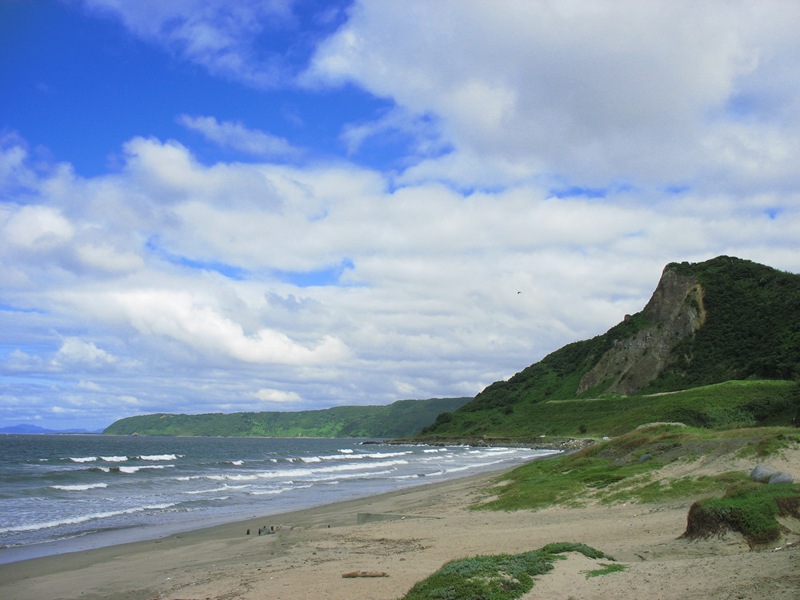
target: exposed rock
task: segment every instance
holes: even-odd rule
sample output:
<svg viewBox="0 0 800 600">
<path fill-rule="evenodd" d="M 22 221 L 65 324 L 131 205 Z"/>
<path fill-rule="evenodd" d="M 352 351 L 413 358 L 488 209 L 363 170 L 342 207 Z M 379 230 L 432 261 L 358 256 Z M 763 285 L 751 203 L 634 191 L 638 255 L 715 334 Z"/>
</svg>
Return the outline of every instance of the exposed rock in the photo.
<svg viewBox="0 0 800 600">
<path fill-rule="evenodd" d="M 707 315 L 703 300 L 703 289 L 694 276 L 679 275 L 668 267 L 664 271 L 657 287 L 648 303 L 643 310 L 642 316 L 650 325 L 629 338 L 615 341 L 613 347 L 604 354 L 593 368 L 582 377 L 577 392 L 580 394 L 605 381 L 612 381 L 606 391 L 629 395 L 636 393 L 656 378 L 664 367 L 672 349 L 676 344 L 699 329 L 705 323 Z"/>
<path fill-rule="evenodd" d="M 751 472 L 750 477 L 755 481 L 761 483 L 766 483 L 770 481 L 770 479 L 775 473 L 774 469 L 766 465 L 758 464 Z"/>
<path fill-rule="evenodd" d="M 778 471 L 773 474 L 768 480 L 768 484 L 790 484 L 794 483 L 794 477 L 790 473 L 782 471 Z"/>
</svg>

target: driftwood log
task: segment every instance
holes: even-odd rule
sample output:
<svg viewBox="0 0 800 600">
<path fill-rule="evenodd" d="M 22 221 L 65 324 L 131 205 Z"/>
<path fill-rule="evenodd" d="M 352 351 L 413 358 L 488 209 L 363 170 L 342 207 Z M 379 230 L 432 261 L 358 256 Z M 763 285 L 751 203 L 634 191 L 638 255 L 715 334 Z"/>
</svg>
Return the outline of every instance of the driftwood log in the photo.
<svg viewBox="0 0 800 600">
<path fill-rule="evenodd" d="M 348 578 L 371 577 L 386 577 L 389 575 L 385 572 L 371 571 L 355 571 L 342 574 L 342 578 Z"/>
</svg>

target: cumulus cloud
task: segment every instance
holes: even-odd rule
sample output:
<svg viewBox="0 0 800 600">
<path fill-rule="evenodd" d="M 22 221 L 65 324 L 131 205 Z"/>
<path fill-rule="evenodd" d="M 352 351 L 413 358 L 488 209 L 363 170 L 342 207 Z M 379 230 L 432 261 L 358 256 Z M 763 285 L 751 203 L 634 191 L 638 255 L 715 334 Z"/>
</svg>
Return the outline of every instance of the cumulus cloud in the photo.
<svg viewBox="0 0 800 600">
<path fill-rule="evenodd" d="M 54 273 L 84 275 L 91 272 L 99 276 L 104 274 L 124 274 L 141 269 L 145 264 L 135 249 L 122 249 L 117 246 L 124 240 L 110 241 L 105 239 L 105 227 L 97 224 L 68 218 L 60 208 L 38 204 L 22 206 L 5 206 L 0 212 L 6 215 L 5 223 L 0 222 L 0 230 L 3 240 L 0 245 L 10 259 L 6 263 L 8 280 L 35 281 L 37 273 L 56 277 Z"/>
<path fill-rule="evenodd" d="M 267 402 L 278 403 L 294 403 L 300 400 L 299 395 L 293 392 L 288 392 L 279 390 L 262 388 L 255 393 L 255 397 L 260 400 Z"/>
<path fill-rule="evenodd" d="M 290 144 L 286 139 L 274 136 L 262 131 L 249 129 L 239 122 L 224 121 L 220 122 L 215 117 L 182 115 L 178 117 L 178 122 L 189 129 L 196 131 L 211 141 L 225 147 L 263 158 L 275 157 L 279 158 L 300 156 L 301 151 Z"/>
<path fill-rule="evenodd" d="M 416 115 L 395 107 L 376 120 L 347 124 L 343 129 L 341 137 L 350 155 L 356 154 L 367 141 L 374 137 L 391 138 L 397 136 L 408 136 L 413 140 L 411 152 L 416 158 L 433 155 L 437 155 L 448 150 L 449 144 L 446 140 L 442 139 L 437 122 L 428 115 Z"/>
<path fill-rule="evenodd" d="M 199 201 L 209 205 L 242 207 L 255 205 L 262 209 L 276 206 L 279 200 L 269 180 L 264 174 L 264 166 L 233 163 L 219 163 L 209 167 L 200 164 L 185 146 L 173 140 L 164 141 L 137 137 L 124 144 L 125 161 L 124 168 L 126 182 L 132 187 L 123 193 L 123 201 L 129 206 L 134 199 L 143 204 L 140 208 L 143 214 L 153 210 L 154 216 L 166 219 L 174 218 L 174 214 L 165 211 L 165 207 L 177 205 L 188 200 Z M 105 180 L 118 193 L 119 177 L 110 177 Z"/>
<path fill-rule="evenodd" d="M 69 368 L 87 370 L 98 370 L 110 368 L 117 362 L 116 358 L 104 350 L 97 347 L 94 343 L 71 337 L 64 340 L 63 344 L 53 359 L 53 364 L 59 368 Z"/>
<path fill-rule="evenodd" d="M 345 345 L 335 337 L 325 336 L 309 347 L 295 342 L 283 333 L 263 327 L 247 335 L 239 323 L 221 314 L 205 302 L 196 302 L 189 294 L 160 290 L 131 290 L 107 296 L 107 300 L 119 305 L 132 325 L 140 332 L 152 336 L 169 338 L 183 343 L 195 350 L 226 356 L 249 363 L 268 364 L 310 364 L 336 362 L 346 359 L 349 353 Z"/>
<path fill-rule="evenodd" d="M 302 80 L 309 91 L 348 83 L 392 105 L 342 125 L 340 134 L 350 158 L 334 162 L 296 154 L 290 141 L 212 116 L 180 116 L 182 125 L 223 146 L 251 154 L 257 161 L 202 164 L 187 141 L 137 136 L 123 142 L 118 170 L 81 178 L 68 165 L 35 163 L 18 135 L 0 139 L 0 276 L 0 328 L 10 338 L 0 369 L 21 380 L 58 374 L 57 382 L 37 387 L 4 381 L 3 394 L 9 404 L 30 406 L 31 419 L 57 395 L 63 411 L 87 405 L 109 421 L 135 412 L 261 410 L 264 403 L 307 408 L 387 402 L 403 398 L 474 394 L 569 342 L 599 334 L 645 305 L 666 263 L 730 254 L 798 273 L 797 234 L 800 228 L 797 164 L 800 97 L 798 7 L 781 2 L 505 2 L 502 10 L 487 2 L 355 2 L 348 21 L 320 46 Z M 236 3 L 228 20 L 218 18 L 224 3 L 84 1 L 113 15 L 134 33 L 222 76 L 267 86 L 271 66 L 254 60 L 250 42 L 270 19 L 290 14 L 277 3 Z M 389 173 L 353 163 L 361 154 L 398 134 L 412 140 L 407 168 Z"/>
<path fill-rule="evenodd" d="M 255 38 L 277 25 L 291 23 L 291 2 L 284 0 L 257 0 L 232 4 L 226 0 L 184 0 L 165 2 L 158 0 L 143 0 L 131 3 L 124 0 L 80 0 L 88 9 L 97 14 L 110 16 L 120 21 L 132 34 L 160 46 L 182 58 L 205 67 L 213 74 L 232 79 L 260 88 L 275 86 L 286 78 L 283 66 L 275 55 L 260 56 L 252 50 Z"/>
<path fill-rule="evenodd" d="M 6 240 L 11 245 L 31 251 L 48 251 L 63 245 L 74 236 L 74 230 L 69 221 L 56 209 L 49 206 L 22 206 L 8 218 L 3 229 Z"/>
<path fill-rule="evenodd" d="M 800 23 L 800 8 L 781 2 L 763 2 L 751 7 L 714 0 L 702 3 L 625 1 L 594 3 L 554 2 L 505 2 L 502 10 L 486 2 L 358 2 L 348 23 L 321 45 L 304 80 L 310 84 L 352 82 L 379 96 L 392 98 L 403 111 L 437 115 L 443 134 L 460 152 L 480 154 L 484 161 L 540 166 L 542 170 L 582 184 L 605 185 L 618 178 L 639 178 L 660 183 L 694 179 L 716 168 L 729 177 L 736 169 L 727 159 L 717 162 L 719 146 L 725 146 L 734 163 L 753 161 L 771 164 L 771 171 L 752 174 L 767 182 L 781 181 L 795 173 L 788 155 L 780 156 L 759 140 L 761 128 L 741 124 L 775 120 L 791 125 L 780 141 L 795 151 L 798 118 L 784 111 L 796 102 L 800 78 L 790 66 L 798 55 L 798 43 L 790 25 Z M 777 78 L 784 90 L 768 100 L 758 92 L 759 83 Z M 727 145 L 733 127 L 745 138 L 744 146 Z M 459 170 L 462 185 L 470 173 Z"/>
<path fill-rule="evenodd" d="M 36 287 L 8 280 L 4 290 L 19 306 L 37 306 L 47 314 L 21 313 L 29 322 L 46 320 L 49 336 L 81 326 L 81 334 L 51 339 L 53 360 L 42 361 L 34 350 L 41 341 L 12 350 L 3 367 L 14 374 L 74 370 L 62 393 L 103 405 L 104 414 L 173 410 L 187 412 L 260 409 L 257 402 L 285 402 L 304 407 L 393 401 L 399 398 L 473 394 L 493 381 L 508 376 L 565 343 L 600 333 L 645 304 L 665 263 L 675 260 L 702 260 L 725 252 L 789 270 L 799 271 L 792 232 L 800 230 L 800 196 L 765 192 L 750 194 L 616 190 L 601 198 L 579 195 L 556 197 L 536 181 L 493 191 L 461 191 L 422 180 L 393 190 L 379 174 L 345 164 L 334 166 L 279 166 L 267 163 L 201 165 L 186 147 L 167 141 L 136 139 L 127 144 L 127 161 L 118 173 L 82 180 L 60 170 L 36 204 L 25 207 L 3 206 L 10 233 L 0 241 L 8 251 L 0 254 L 4 275 L 21 263 Z M 40 254 L 57 240 L 58 253 L 84 265 L 72 278 L 52 278 Z M 300 283 L 291 277 L 343 263 L 349 264 L 338 280 Z M 242 277 L 230 278 L 207 261 L 242 267 Z M 20 322 L 20 312 L 0 311 L 0 326 Z M 89 373 L 102 392 L 90 388 L 79 373 Z M 137 406 L 115 402 L 121 396 L 136 396 Z M 232 199 L 223 193 L 229 186 L 238 191 Z M 91 236 L 103 231 L 109 242 Z M 76 211 L 73 198 L 85 199 Z"/>
<path fill-rule="evenodd" d="M 131 251 L 118 251 L 110 245 L 101 243 L 99 244 L 87 244 L 76 247 L 76 252 L 78 257 L 81 262 L 90 268 L 102 271 L 125 273 L 140 269 L 144 266 L 144 262 L 141 256 Z"/>
</svg>

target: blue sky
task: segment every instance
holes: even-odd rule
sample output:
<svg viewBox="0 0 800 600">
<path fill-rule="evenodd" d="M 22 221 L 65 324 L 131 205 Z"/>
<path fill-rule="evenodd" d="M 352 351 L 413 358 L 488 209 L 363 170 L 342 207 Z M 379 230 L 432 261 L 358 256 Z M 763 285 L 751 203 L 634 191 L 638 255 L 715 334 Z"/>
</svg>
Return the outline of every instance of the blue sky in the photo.
<svg viewBox="0 0 800 600">
<path fill-rule="evenodd" d="M 776 0 L 754 3 L 617 0 L 592 4 L 567 0 L 483 1 L 147 0 L 5 0 L 0 12 L 0 426 L 28 423 L 55 428 L 100 428 L 124 416 L 146 413 L 308 409 L 440 396 L 471 396 L 569 342 L 597 335 L 644 306 L 667 262 L 733 255 L 800 273 L 800 40 L 800 5 Z"/>
</svg>

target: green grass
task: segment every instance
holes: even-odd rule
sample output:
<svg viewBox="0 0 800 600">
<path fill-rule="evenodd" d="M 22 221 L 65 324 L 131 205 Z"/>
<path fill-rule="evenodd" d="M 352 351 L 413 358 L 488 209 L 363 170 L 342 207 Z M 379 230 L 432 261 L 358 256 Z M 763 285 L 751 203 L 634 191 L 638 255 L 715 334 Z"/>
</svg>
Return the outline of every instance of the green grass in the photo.
<svg viewBox="0 0 800 600">
<path fill-rule="evenodd" d="M 771 485 L 748 482 L 731 488 L 723 497 L 706 499 L 695 502 L 690 509 L 684 538 L 695 539 L 721 535 L 728 531 L 735 531 L 741 533 L 753 548 L 773 542 L 778 539 L 781 533 L 781 526 L 777 520 L 777 516 L 788 516 L 800 518 L 800 484 L 781 484 Z"/>
<path fill-rule="evenodd" d="M 552 570 L 554 561 L 563 558 L 562 554 L 570 552 L 579 552 L 590 558 L 615 560 L 600 551 L 580 543 L 563 542 L 548 545 L 539 550 L 513 555 L 506 554 L 477 556 L 458 560 L 448 563 L 429 577 L 419 582 L 404 596 L 402 600 L 511 600 L 519 598 L 533 588 L 533 577 L 544 574 Z M 611 569 L 612 565 L 604 564 L 598 575 L 621 570 L 618 566 Z"/>
<path fill-rule="evenodd" d="M 773 448 L 777 451 L 796 443 L 794 430 L 784 428 L 766 428 L 735 430 L 720 432 L 671 426 L 659 426 L 629 433 L 569 455 L 529 463 L 505 474 L 495 487 L 485 491 L 489 499 L 473 508 L 499 510 L 538 509 L 557 504 L 574 507 L 590 502 L 613 503 L 632 502 L 649 503 L 720 494 L 732 486 L 747 481 L 749 474 L 742 472 L 680 478 L 668 480 L 656 477 L 658 470 L 677 461 L 690 462 L 701 456 L 713 457 Z"/>
<path fill-rule="evenodd" d="M 777 433 L 776 435 L 765 437 L 756 444 L 743 448 L 739 454 L 743 458 L 747 458 L 751 457 L 758 458 L 762 458 L 773 455 L 778 455 L 785 449 L 800 443 L 800 431 L 788 431 L 784 433 Z"/>
<path fill-rule="evenodd" d="M 737 380 L 662 394 L 627 396 L 608 395 L 597 398 L 579 398 L 557 399 L 533 402 L 518 398 L 509 406 L 476 411 L 459 410 L 454 413 L 448 421 L 435 429 L 436 436 L 443 438 L 450 436 L 480 436 L 531 439 L 543 435 L 600 437 L 620 435 L 646 423 L 659 422 L 681 422 L 690 426 L 716 430 L 760 426 L 789 425 L 800 408 L 796 382 L 780 380 Z"/>
<path fill-rule="evenodd" d="M 637 480 L 627 481 L 625 484 L 632 487 L 622 487 L 618 490 L 611 490 L 600 499 L 605 504 L 615 504 L 635 502 L 644 503 L 650 503 L 665 502 L 684 498 L 710 495 L 726 489 L 731 485 L 747 481 L 749 476 L 745 473 L 727 473 L 711 476 L 684 477 L 671 480 L 649 481 Z"/>
<path fill-rule="evenodd" d="M 586 579 L 593 577 L 605 575 L 617 572 L 621 572 L 626 570 L 627 566 L 622 564 L 614 563 L 601 563 L 601 569 L 592 570 L 586 572 Z"/>
</svg>

